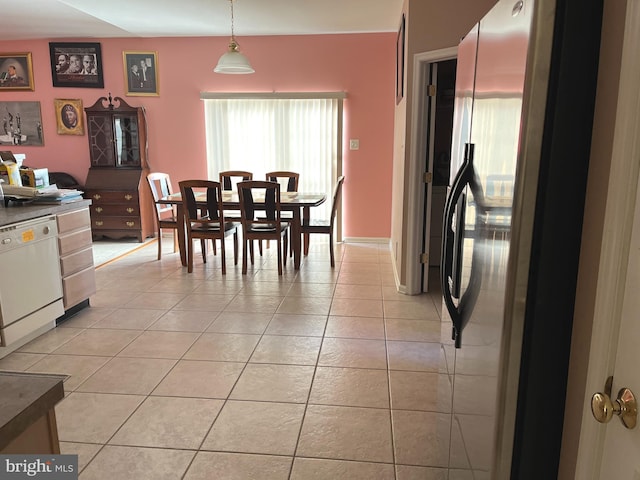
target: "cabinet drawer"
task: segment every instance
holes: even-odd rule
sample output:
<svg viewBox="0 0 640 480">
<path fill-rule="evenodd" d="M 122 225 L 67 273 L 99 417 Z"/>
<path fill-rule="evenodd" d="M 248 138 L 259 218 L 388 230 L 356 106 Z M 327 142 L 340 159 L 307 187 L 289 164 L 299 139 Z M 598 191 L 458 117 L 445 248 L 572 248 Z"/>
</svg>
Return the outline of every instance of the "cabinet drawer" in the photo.
<svg viewBox="0 0 640 480">
<path fill-rule="evenodd" d="M 82 270 L 93 266 L 93 250 L 91 246 L 75 253 L 60 258 L 61 272 L 63 278 L 71 275 Z"/>
<path fill-rule="evenodd" d="M 68 309 L 87 299 L 96 292 L 95 273 L 94 268 L 92 265 L 91 267 L 63 279 L 63 298 L 64 308 Z"/>
<path fill-rule="evenodd" d="M 112 205 L 104 204 L 94 205 L 91 207 L 91 211 L 94 217 L 103 216 L 140 216 L 140 211 L 139 206 L 136 202 L 136 204 L 120 204 Z"/>
<path fill-rule="evenodd" d="M 139 217 L 106 217 L 103 216 L 99 217 L 92 218 L 92 229 L 97 230 L 133 230 L 140 229 L 141 222 Z"/>
<path fill-rule="evenodd" d="M 138 204 L 138 191 L 126 191 L 94 190 L 87 192 L 87 196 L 93 200 L 97 204 L 112 204 L 116 203 L 133 204 Z"/>
<path fill-rule="evenodd" d="M 62 234 L 81 228 L 90 226 L 90 221 L 89 208 L 79 210 L 60 214 L 57 215 L 57 221 L 58 233 Z"/>
<path fill-rule="evenodd" d="M 87 227 L 85 229 L 76 231 L 72 233 L 64 235 L 58 237 L 58 245 L 59 253 L 61 257 L 73 252 L 87 247 L 92 245 L 92 238 L 91 229 Z"/>
</svg>

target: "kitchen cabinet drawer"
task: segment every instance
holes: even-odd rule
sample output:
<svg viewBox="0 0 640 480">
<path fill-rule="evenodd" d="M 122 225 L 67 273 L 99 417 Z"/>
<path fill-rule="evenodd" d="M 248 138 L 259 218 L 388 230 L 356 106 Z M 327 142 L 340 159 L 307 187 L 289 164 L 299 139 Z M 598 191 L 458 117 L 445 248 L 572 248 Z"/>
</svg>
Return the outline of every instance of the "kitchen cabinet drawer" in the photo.
<svg viewBox="0 0 640 480">
<path fill-rule="evenodd" d="M 92 220 L 92 230 L 140 230 L 140 221 L 139 217 L 108 217 L 94 217 Z"/>
<path fill-rule="evenodd" d="M 93 265 L 91 267 L 69 276 L 63 279 L 63 296 L 64 308 L 67 309 L 72 307 L 87 299 L 96 292 L 95 275 Z"/>
<path fill-rule="evenodd" d="M 59 235 L 78 229 L 88 227 L 90 224 L 90 219 L 89 208 L 79 210 L 57 215 L 57 226 Z"/>
<path fill-rule="evenodd" d="M 87 191 L 85 196 L 93 201 L 94 205 L 97 204 L 130 204 L 134 205 L 139 202 L 138 191 L 117 191 L 101 190 L 99 191 Z"/>
<path fill-rule="evenodd" d="M 123 204 L 110 205 L 106 204 L 99 204 L 91 207 L 91 212 L 94 217 L 103 216 L 139 216 L 140 214 L 139 206 L 136 204 L 129 204 L 131 205 Z"/>
<path fill-rule="evenodd" d="M 61 257 L 69 254 L 80 249 L 92 246 L 92 234 L 87 221 L 87 225 L 83 230 L 79 230 L 69 234 L 59 236 L 58 241 L 59 253 Z"/>
<path fill-rule="evenodd" d="M 71 275 L 79 271 L 93 266 L 93 248 L 90 246 L 82 250 L 76 252 L 72 254 L 61 257 L 60 262 L 62 276 L 63 278 Z M 91 239 L 91 231 L 89 230 L 89 239 Z"/>
</svg>

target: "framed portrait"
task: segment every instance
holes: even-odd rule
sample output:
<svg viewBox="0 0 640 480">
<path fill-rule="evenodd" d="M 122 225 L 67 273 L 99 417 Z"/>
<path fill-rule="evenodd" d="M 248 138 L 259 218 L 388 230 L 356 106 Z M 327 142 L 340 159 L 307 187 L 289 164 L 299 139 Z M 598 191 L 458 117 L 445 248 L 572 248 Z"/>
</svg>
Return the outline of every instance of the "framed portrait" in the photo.
<svg viewBox="0 0 640 480">
<path fill-rule="evenodd" d="M 396 47 L 396 104 L 400 103 L 400 102 L 404 96 L 404 73 L 405 67 L 404 63 L 405 51 L 405 16 L 403 13 L 398 33 Z"/>
<path fill-rule="evenodd" d="M 27 90 L 34 91 L 34 86 L 32 60 L 31 52 L 26 53 L 16 53 L 0 54 L 0 90 Z"/>
<path fill-rule="evenodd" d="M 100 43 L 57 43 L 49 42 L 53 87 L 73 87 L 104 88 L 103 69 Z"/>
<path fill-rule="evenodd" d="M 5 145 L 20 146 L 44 146 L 44 141 L 41 114 L 40 102 L 14 101 L 10 102 L 0 101 L 0 116 L 2 123 L 0 130 L 0 143 L 3 147 Z"/>
<path fill-rule="evenodd" d="M 63 135 L 84 135 L 84 122 L 82 99 L 54 99 L 54 104 L 56 117 L 57 133 Z"/>
<path fill-rule="evenodd" d="M 126 96 L 159 96 L 158 83 L 158 59 L 157 52 L 123 51 L 123 58 L 126 92 Z"/>
</svg>

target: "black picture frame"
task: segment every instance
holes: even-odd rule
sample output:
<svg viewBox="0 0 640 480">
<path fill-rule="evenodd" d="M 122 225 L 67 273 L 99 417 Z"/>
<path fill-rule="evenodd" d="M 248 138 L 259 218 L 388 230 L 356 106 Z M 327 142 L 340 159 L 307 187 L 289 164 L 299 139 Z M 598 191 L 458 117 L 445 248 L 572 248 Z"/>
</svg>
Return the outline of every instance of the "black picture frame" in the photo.
<svg viewBox="0 0 640 480">
<path fill-rule="evenodd" d="M 103 67 L 100 43 L 72 42 L 65 42 L 63 43 L 49 42 L 53 87 L 104 88 Z"/>
<path fill-rule="evenodd" d="M 404 76 L 405 64 L 404 60 L 405 56 L 405 16 L 403 13 L 397 37 L 396 48 L 396 104 L 399 104 L 404 96 Z"/>
<path fill-rule="evenodd" d="M 123 51 L 123 62 L 126 90 L 126 96 L 159 96 L 158 69 L 158 55 L 156 51 Z M 142 66 L 144 66 L 144 73 L 142 67 Z"/>
</svg>

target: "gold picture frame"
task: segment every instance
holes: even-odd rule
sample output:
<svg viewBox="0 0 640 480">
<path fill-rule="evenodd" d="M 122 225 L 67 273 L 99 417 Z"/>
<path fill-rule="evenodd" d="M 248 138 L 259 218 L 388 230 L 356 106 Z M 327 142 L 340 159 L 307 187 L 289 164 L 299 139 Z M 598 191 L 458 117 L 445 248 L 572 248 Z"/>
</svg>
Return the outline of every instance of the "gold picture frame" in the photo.
<svg viewBox="0 0 640 480">
<path fill-rule="evenodd" d="M 84 135 L 84 114 L 82 100 L 80 99 L 54 99 L 54 104 L 56 117 L 57 133 L 61 135 Z"/>
<path fill-rule="evenodd" d="M 33 75 L 32 56 L 31 52 L 23 53 L 0 53 L 0 91 L 9 90 L 20 90 L 35 91 Z"/>
<path fill-rule="evenodd" d="M 127 96 L 159 96 L 158 79 L 158 56 L 157 52 L 151 51 L 147 52 L 143 51 L 123 51 L 124 76 Z"/>
</svg>

